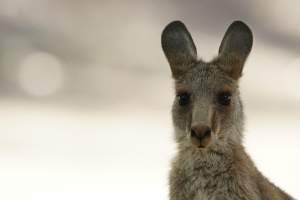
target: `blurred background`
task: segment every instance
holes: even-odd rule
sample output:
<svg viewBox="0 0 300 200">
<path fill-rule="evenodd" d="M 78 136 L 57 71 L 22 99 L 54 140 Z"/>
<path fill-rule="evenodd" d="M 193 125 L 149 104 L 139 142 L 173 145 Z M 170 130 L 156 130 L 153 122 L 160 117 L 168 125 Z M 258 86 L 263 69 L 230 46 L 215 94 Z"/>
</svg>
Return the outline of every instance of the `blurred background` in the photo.
<svg viewBox="0 0 300 200">
<path fill-rule="evenodd" d="M 261 171 L 274 182 L 296 198 L 300 198 L 299 182 L 300 176 L 300 28 L 300 2 L 296 0 L 234 1 L 195 0 L 191 1 L 170 0 L 164 1 L 68 0 L 0 0 L 0 7 L 0 199 L 11 200 L 23 200 L 136 199 L 152 200 L 157 199 L 167 199 L 168 192 L 167 179 L 170 161 L 175 152 L 170 111 L 173 97 L 173 87 L 170 70 L 160 46 L 160 33 L 167 23 L 174 20 L 183 20 L 190 31 L 198 48 L 198 56 L 208 61 L 215 56 L 224 33 L 233 20 L 243 20 L 253 29 L 255 39 L 253 49 L 244 70 L 244 75 L 241 81 L 241 91 L 245 106 L 246 118 L 245 146 Z"/>
</svg>

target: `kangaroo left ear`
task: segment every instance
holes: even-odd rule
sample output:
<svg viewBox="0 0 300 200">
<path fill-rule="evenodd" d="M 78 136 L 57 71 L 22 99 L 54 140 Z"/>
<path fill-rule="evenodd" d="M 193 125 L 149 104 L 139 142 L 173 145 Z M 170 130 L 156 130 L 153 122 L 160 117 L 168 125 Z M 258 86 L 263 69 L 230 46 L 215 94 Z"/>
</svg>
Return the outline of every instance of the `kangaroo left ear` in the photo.
<svg viewBox="0 0 300 200">
<path fill-rule="evenodd" d="M 220 66 L 228 75 L 237 80 L 241 77 L 244 64 L 252 48 L 253 40 L 253 36 L 251 31 L 249 27 L 244 23 L 240 21 L 234 21 L 229 27 L 226 32 L 219 48 L 219 55 L 215 62 L 219 63 Z"/>
</svg>

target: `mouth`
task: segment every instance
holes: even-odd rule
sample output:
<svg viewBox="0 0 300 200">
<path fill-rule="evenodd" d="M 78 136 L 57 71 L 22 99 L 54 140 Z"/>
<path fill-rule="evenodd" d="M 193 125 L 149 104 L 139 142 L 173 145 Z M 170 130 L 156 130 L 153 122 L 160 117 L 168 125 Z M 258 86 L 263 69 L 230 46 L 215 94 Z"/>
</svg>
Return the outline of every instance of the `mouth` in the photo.
<svg viewBox="0 0 300 200">
<path fill-rule="evenodd" d="M 193 145 L 200 149 L 203 149 L 209 146 L 212 140 L 212 136 L 210 135 L 207 136 L 200 139 L 201 138 L 191 137 L 190 136 L 190 140 Z"/>
</svg>

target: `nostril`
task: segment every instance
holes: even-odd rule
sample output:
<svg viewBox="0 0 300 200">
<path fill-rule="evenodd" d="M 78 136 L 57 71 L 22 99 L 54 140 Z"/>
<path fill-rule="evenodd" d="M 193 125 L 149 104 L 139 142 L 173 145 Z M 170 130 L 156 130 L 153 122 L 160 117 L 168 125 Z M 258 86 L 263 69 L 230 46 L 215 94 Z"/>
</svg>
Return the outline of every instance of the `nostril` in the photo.
<svg viewBox="0 0 300 200">
<path fill-rule="evenodd" d="M 196 130 L 191 129 L 191 137 L 197 137 L 197 135 L 195 131 Z"/>
<path fill-rule="evenodd" d="M 207 128 L 204 132 L 201 138 L 202 138 L 202 139 L 210 136 L 211 134 L 211 129 L 209 128 Z"/>
</svg>

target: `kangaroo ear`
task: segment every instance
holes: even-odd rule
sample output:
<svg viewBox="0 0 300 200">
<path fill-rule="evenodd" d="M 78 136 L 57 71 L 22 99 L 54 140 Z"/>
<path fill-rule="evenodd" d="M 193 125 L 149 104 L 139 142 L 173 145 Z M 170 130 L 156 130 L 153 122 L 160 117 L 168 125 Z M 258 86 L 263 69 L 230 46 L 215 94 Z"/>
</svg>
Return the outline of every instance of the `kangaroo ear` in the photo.
<svg viewBox="0 0 300 200">
<path fill-rule="evenodd" d="M 235 79 L 237 79 L 241 77 L 244 64 L 251 50 L 253 42 L 253 36 L 251 31 L 249 27 L 244 23 L 240 21 L 234 21 L 229 27 L 226 32 L 220 46 L 219 51 L 219 56 L 217 59 L 221 67 L 230 76 Z"/>
<path fill-rule="evenodd" d="M 197 61 L 197 51 L 191 36 L 187 29 L 183 23 L 179 21 L 174 21 L 166 26 L 162 33 L 161 40 L 162 47 L 166 57 L 170 65 L 173 76 L 175 78 L 179 76 L 183 73 L 187 71 L 191 66 L 191 65 Z"/>
</svg>

